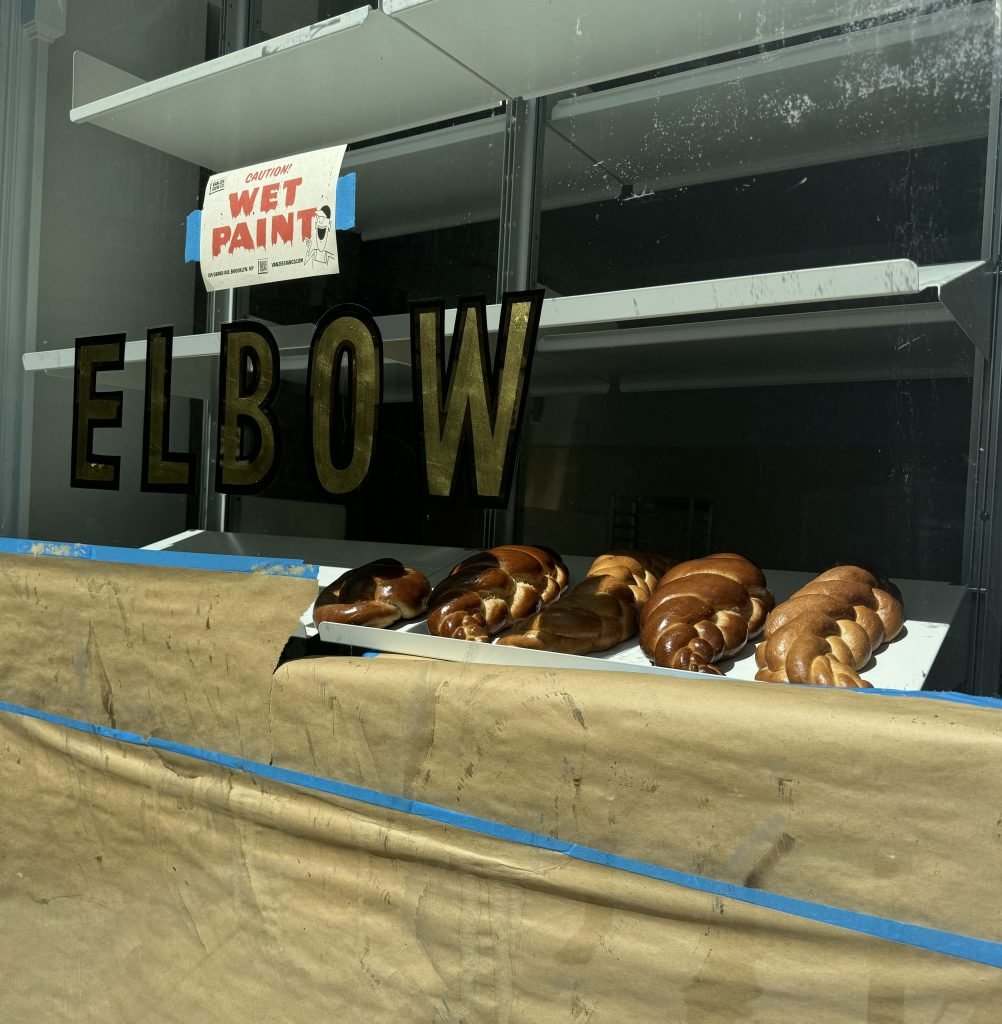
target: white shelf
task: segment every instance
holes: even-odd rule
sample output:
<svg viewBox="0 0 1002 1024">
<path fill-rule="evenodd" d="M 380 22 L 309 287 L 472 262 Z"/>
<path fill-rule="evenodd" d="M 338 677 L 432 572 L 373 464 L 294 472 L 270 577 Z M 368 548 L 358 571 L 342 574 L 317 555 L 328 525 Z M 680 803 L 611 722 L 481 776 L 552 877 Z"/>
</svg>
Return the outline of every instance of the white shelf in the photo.
<svg viewBox="0 0 1002 1024">
<path fill-rule="evenodd" d="M 467 68 L 379 10 L 365 7 L 144 84 L 86 55 L 74 63 L 72 122 L 97 125 L 172 155 L 213 170 L 222 170 L 329 145 L 352 142 L 490 108 L 505 97 Z"/>
<path fill-rule="evenodd" d="M 796 3 L 763 4 L 760 0 L 696 3 L 689 0 L 547 0 L 383 0 L 383 9 L 468 66 L 508 96 L 536 97 L 737 50 L 910 8 L 905 0 L 868 0 L 847 6 L 843 0 L 800 0 Z"/>
<path fill-rule="evenodd" d="M 990 303 L 971 299 L 979 289 L 991 287 L 987 264 L 976 262 L 920 267 L 908 260 L 893 260 L 544 299 L 532 386 L 534 394 L 603 393 L 614 376 L 625 391 L 756 383 L 883 379 L 899 376 L 963 376 L 970 374 L 976 356 L 964 337 L 986 352 L 991 330 L 987 312 L 978 321 L 967 321 L 968 310 L 990 310 Z M 172 385 L 175 396 L 213 399 L 209 360 L 218 360 L 219 334 L 175 337 Z M 376 318 L 384 341 L 384 394 L 387 401 L 410 400 L 410 317 L 399 314 Z M 285 379 L 304 380 L 313 324 L 282 325 L 265 322 L 277 339 Z M 144 388 L 146 341 L 126 342 L 124 371 L 102 374 L 103 387 Z M 72 377 L 75 353 L 72 348 L 29 352 L 22 357 L 25 370 Z M 923 352 L 917 362 L 899 354 L 900 329 L 908 327 L 925 337 Z M 487 306 L 488 330 L 498 331 L 500 304 Z M 862 302 L 920 297 L 920 302 L 869 306 Z M 693 322 L 684 318 L 740 313 L 756 315 Z M 446 335 L 454 329 L 455 309 L 445 315 Z M 819 305 L 819 310 L 795 312 L 797 305 Z"/>
<path fill-rule="evenodd" d="M 539 95 L 839 24 L 847 18 L 841 0 L 809 0 L 761 9 L 749 0 L 695 6 L 679 0 L 627 0 L 618 4 L 557 0 L 544 4 L 513 0 L 386 0 L 381 11 L 366 7 L 147 83 L 84 53 L 74 54 L 72 121 L 99 126 L 215 171 L 337 143 L 349 143 L 497 107 L 506 97 Z M 615 198 L 626 181 L 637 198 L 658 190 L 982 137 L 988 126 L 991 6 L 983 3 L 846 33 L 743 58 L 739 70 L 731 64 L 698 67 L 634 84 L 566 97 L 556 104 L 547 125 L 541 181 L 543 210 Z M 498 217 L 504 120 L 493 118 L 349 152 L 344 165 L 362 176 L 357 223 L 364 239 L 386 237 Z M 852 10 L 859 20 L 905 5 L 871 0 Z"/>
<path fill-rule="evenodd" d="M 847 21 L 843 0 L 801 0 L 796 4 L 762 5 L 756 0 L 694 5 L 685 0 L 552 0 L 544 5 L 525 0 L 385 0 L 380 10 L 366 6 L 147 83 L 82 52 L 74 56 L 72 122 L 96 125 L 214 171 L 339 143 L 350 143 L 491 108 L 511 97 L 549 94 L 836 26 Z M 867 0 L 852 11 L 855 21 L 908 7 L 903 0 Z"/>
<path fill-rule="evenodd" d="M 922 267 L 909 260 L 899 259 L 719 279 L 557 298 L 545 300 L 541 327 L 571 329 L 611 321 L 630 321 L 762 309 L 770 307 L 911 296 L 929 289 L 940 290 L 953 281 L 985 265 L 978 262 Z M 497 324 L 500 306 L 491 306 L 487 321 Z M 497 310 L 492 321 L 490 310 Z"/>
<path fill-rule="evenodd" d="M 976 352 L 945 308 L 937 303 L 920 303 L 899 307 L 889 306 L 842 309 L 820 313 L 792 313 L 613 331 L 603 330 L 586 337 L 554 338 L 541 342 L 532 380 L 544 388 L 563 373 L 573 380 L 585 376 L 615 384 L 624 393 L 767 386 L 910 379 L 971 378 L 976 362 Z"/>
</svg>

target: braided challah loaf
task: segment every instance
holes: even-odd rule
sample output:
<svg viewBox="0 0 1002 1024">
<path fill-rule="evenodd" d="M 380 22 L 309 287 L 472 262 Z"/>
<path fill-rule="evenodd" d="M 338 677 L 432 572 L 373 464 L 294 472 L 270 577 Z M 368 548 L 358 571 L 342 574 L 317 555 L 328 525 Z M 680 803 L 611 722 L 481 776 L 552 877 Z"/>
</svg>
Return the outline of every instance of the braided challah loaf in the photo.
<svg viewBox="0 0 1002 1024">
<path fill-rule="evenodd" d="M 315 602 L 313 615 L 315 625 L 327 621 L 384 628 L 401 618 L 413 618 L 424 612 L 431 589 L 428 579 L 419 571 L 405 566 L 393 559 L 379 559 L 348 571 L 321 591 Z"/>
<path fill-rule="evenodd" d="M 543 548 L 518 545 L 505 545 L 480 552 L 460 562 L 446 578 L 435 587 L 429 599 L 428 629 L 433 635 L 484 642 L 516 620 L 532 614 L 558 597 L 567 586 L 568 571 L 556 554 Z"/>
<path fill-rule="evenodd" d="M 765 640 L 756 650 L 757 680 L 864 689 L 870 685 L 857 674 L 881 643 L 895 639 L 903 625 L 903 606 L 900 593 L 892 583 L 860 567 L 848 565 L 836 567 L 820 575 L 776 608 L 768 617 L 765 629 Z"/>
<path fill-rule="evenodd" d="M 545 607 L 529 618 L 516 623 L 512 631 L 496 639 L 497 644 L 580 655 L 607 650 L 633 637 L 637 631 L 639 611 L 650 596 L 660 577 L 674 562 L 657 554 L 637 552 L 611 552 L 596 559 L 584 579 L 554 604 Z"/>
<path fill-rule="evenodd" d="M 661 578 L 653 595 L 643 608 L 640 621 L 640 644 L 647 657 L 658 666 L 717 674 L 722 674 L 712 663 L 733 655 L 762 630 L 768 613 L 776 604 L 761 571 L 741 555 L 721 553 L 677 564 Z"/>
</svg>

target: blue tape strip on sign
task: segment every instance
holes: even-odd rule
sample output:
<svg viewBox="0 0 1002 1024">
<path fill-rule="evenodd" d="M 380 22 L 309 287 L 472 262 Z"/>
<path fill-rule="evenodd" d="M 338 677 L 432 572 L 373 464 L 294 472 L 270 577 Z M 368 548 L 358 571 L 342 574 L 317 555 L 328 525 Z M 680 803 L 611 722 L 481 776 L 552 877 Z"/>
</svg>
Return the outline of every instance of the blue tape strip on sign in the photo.
<svg viewBox="0 0 1002 1024">
<path fill-rule="evenodd" d="M 0 701 L 0 711 L 127 743 L 170 752 L 276 782 L 397 811 L 502 840 L 559 853 L 575 859 L 650 878 L 890 941 L 1002 969 L 1002 943 L 991 941 L 892 920 L 726 883 L 568 842 L 449 809 L 247 759 L 79 721 Z"/>
<path fill-rule="evenodd" d="M 319 570 L 318 566 L 295 559 L 209 554 L 196 552 L 140 549 L 133 548 L 0 538 L 0 554 L 11 554 L 71 558 L 127 564 L 246 573 L 257 573 L 309 579 L 317 579 Z"/>
<path fill-rule="evenodd" d="M 340 230 L 349 230 L 355 226 L 355 205 L 357 174 L 353 172 L 339 178 L 336 187 L 335 216 L 335 229 Z"/>
<path fill-rule="evenodd" d="M 195 210 L 188 214 L 186 221 L 185 256 L 185 262 L 199 262 L 200 256 L 200 242 L 202 210 Z"/>
</svg>

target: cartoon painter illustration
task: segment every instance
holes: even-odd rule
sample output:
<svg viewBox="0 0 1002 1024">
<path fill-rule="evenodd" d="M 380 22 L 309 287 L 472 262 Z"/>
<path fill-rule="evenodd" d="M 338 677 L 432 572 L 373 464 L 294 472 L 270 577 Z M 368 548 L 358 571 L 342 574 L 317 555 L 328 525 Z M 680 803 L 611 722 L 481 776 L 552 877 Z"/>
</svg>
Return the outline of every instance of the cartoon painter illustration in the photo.
<svg viewBox="0 0 1002 1024">
<path fill-rule="evenodd" d="M 336 262 L 337 256 L 335 245 L 335 235 L 331 225 L 331 208 L 327 205 L 323 205 L 317 209 L 312 221 L 312 228 L 311 235 L 306 238 L 307 251 L 304 263 L 325 263 Z"/>
</svg>

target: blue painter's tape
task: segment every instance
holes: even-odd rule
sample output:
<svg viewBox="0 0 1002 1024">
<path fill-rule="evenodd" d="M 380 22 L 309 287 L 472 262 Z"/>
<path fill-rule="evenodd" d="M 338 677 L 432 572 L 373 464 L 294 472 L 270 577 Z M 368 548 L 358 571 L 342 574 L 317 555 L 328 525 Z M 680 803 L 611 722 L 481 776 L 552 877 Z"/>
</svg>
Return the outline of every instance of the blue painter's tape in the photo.
<svg viewBox="0 0 1002 1024">
<path fill-rule="evenodd" d="M 845 695 L 846 699 L 851 699 L 855 696 L 874 694 L 895 697 L 929 699 L 1002 711 L 1002 698 L 973 695 L 953 691 L 919 690 L 914 691 L 867 687 L 857 688 L 845 687 L 847 688 L 836 688 L 838 693 Z M 771 683 L 770 686 L 790 686 L 800 689 L 832 690 L 833 688 L 807 684 Z"/>
<path fill-rule="evenodd" d="M 75 543 L 24 540 L 0 537 L 0 554 L 40 555 L 126 563 L 235 572 L 251 572 L 311 579 L 318 579 L 318 566 L 305 563 L 300 559 L 258 558 L 242 556 L 203 554 L 195 552 L 165 551 L 88 545 Z M 910 691 L 881 688 L 841 688 L 837 691 L 848 699 L 855 695 L 875 694 L 894 697 L 928 699 L 1002 711 L 1002 699 L 947 691 Z M 379 652 L 368 651 L 362 657 L 376 657 Z M 773 686 L 796 684 L 769 684 Z M 816 689 L 831 689 L 807 686 Z M 797 684 L 798 689 L 806 688 Z"/>
<path fill-rule="evenodd" d="M 185 263 L 198 262 L 200 258 L 201 211 L 197 209 L 188 214 L 186 221 L 185 256 Z"/>
<path fill-rule="evenodd" d="M 510 842 L 559 853 L 572 858 L 780 912 L 878 938 L 1002 969 L 1002 943 L 966 936 L 792 898 L 711 879 L 560 840 L 457 811 L 239 757 L 99 726 L 0 701 L 0 712 L 41 720 L 60 726 L 122 742 L 167 751 L 287 785 L 328 794 L 411 815 Z"/>
<path fill-rule="evenodd" d="M 965 705 L 1002 710 L 1002 699 L 994 697 L 980 696 L 951 691 L 922 690 L 918 691 L 902 691 L 884 688 L 862 688 L 858 689 L 848 688 L 846 692 L 875 694 L 887 696 L 904 696 L 938 700 Z"/>
<path fill-rule="evenodd" d="M 50 713 L 17 705 L 4 701 L 0 701 L 0 711 L 47 722 L 88 734 L 96 735 L 120 742 L 142 746 L 148 745 L 148 741 L 140 734 L 87 722 L 70 719 Z"/>
<path fill-rule="evenodd" d="M 355 209 L 357 174 L 353 172 L 339 178 L 336 188 L 335 215 L 335 229 L 340 230 L 349 230 L 355 226 Z"/>
<path fill-rule="evenodd" d="M 300 559 L 295 559 L 207 554 L 195 552 L 139 549 L 133 548 L 0 538 L 0 554 L 12 554 L 72 558 L 127 564 L 246 573 L 257 573 L 312 579 L 318 578 L 318 566 L 305 563 Z"/>
</svg>

